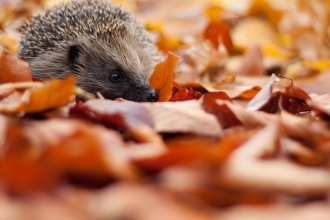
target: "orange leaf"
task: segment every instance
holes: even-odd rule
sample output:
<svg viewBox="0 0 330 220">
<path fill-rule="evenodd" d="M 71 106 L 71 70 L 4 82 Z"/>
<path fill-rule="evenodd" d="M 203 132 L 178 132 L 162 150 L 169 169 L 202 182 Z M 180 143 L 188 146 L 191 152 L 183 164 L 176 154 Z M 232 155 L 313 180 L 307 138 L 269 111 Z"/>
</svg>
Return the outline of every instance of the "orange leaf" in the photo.
<svg viewBox="0 0 330 220">
<path fill-rule="evenodd" d="M 211 22 L 210 22 L 206 29 L 204 33 L 204 38 L 210 40 L 215 48 L 218 48 L 219 44 L 219 38 L 222 39 L 223 42 L 227 50 L 230 50 L 233 46 L 233 44 L 230 35 L 230 30 L 226 24 L 224 22 L 220 21 L 213 21 Z"/>
<path fill-rule="evenodd" d="M 1 116 L 2 126 L 6 126 L 6 132 L 3 132 L 2 136 L 5 146 L 1 152 L 2 156 L 0 164 L 0 177 L 1 185 L 4 185 L 9 192 L 17 194 L 27 194 L 39 189 L 50 189 L 56 185 L 59 181 L 58 173 L 51 170 L 50 172 L 50 167 L 45 160 L 40 160 L 40 156 L 42 153 L 42 149 L 30 140 L 27 136 L 25 131 L 20 127 L 18 122 L 8 117 Z"/>
<path fill-rule="evenodd" d="M 185 88 L 182 88 L 176 91 L 173 95 L 169 101 L 181 101 L 190 100 L 194 99 L 199 100 L 199 98 L 203 95 L 200 92 L 196 91 L 195 92 L 191 86 L 189 89 Z M 172 88 L 176 88 L 176 89 L 178 88 L 174 87 Z"/>
<path fill-rule="evenodd" d="M 264 16 L 273 23 L 276 24 L 280 21 L 283 16 L 283 12 L 282 12 L 279 10 L 277 10 L 269 5 L 268 1 L 260 0 L 254 0 L 253 4 L 252 4 L 250 9 L 248 13 L 248 15 L 252 16 L 255 15 L 259 16 L 262 15 Z"/>
<path fill-rule="evenodd" d="M 32 81 L 32 77 L 31 72 L 29 66 L 27 62 L 19 58 L 13 53 L 11 53 L 3 49 L 0 49 L 0 82 L 2 83 L 15 82 L 28 82 Z"/>
<path fill-rule="evenodd" d="M 168 55 L 166 59 L 157 65 L 154 72 L 149 81 L 151 86 L 156 90 L 159 95 L 159 101 L 168 101 L 171 97 L 172 95 L 173 79 L 175 68 L 179 59 L 179 57 L 175 55 L 168 51 Z"/>
<path fill-rule="evenodd" d="M 196 82 L 190 82 L 180 83 L 174 82 L 174 86 L 178 88 L 178 89 L 185 88 L 190 88 L 190 86 L 193 90 L 198 92 L 202 94 L 202 95 L 209 92 L 206 88 L 203 87 L 200 83 Z"/>
<path fill-rule="evenodd" d="M 244 91 L 236 98 L 250 99 L 254 98 L 258 93 L 261 89 L 261 87 L 259 86 L 255 86 L 250 89 Z"/>
<path fill-rule="evenodd" d="M 152 158 L 145 158 L 133 159 L 133 163 L 143 170 L 149 172 L 157 172 L 169 166 L 172 166 L 186 164 L 192 164 L 198 162 L 205 164 L 212 165 L 220 164 L 228 158 L 234 150 L 247 141 L 257 130 L 252 129 L 250 130 L 236 130 L 219 139 L 220 138 L 212 138 L 205 136 L 195 136 L 191 135 L 179 136 L 167 139 L 165 142 L 169 150 L 163 154 Z"/>
<path fill-rule="evenodd" d="M 8 113 L 33 112 L 37 112 L 65 105 L 70 101 L 75 93 L 75 79 L 73 76 L 69 76 L 68 78 L 64 80 L 54 79 L 49 81 L 45 83 L 42 87 L 29 90 L 28 89 L 22 98 L 15 103 L 0 103 L 0 112 Z M 30 94 L 26 93 L 30 92 Z"/>
</svg>

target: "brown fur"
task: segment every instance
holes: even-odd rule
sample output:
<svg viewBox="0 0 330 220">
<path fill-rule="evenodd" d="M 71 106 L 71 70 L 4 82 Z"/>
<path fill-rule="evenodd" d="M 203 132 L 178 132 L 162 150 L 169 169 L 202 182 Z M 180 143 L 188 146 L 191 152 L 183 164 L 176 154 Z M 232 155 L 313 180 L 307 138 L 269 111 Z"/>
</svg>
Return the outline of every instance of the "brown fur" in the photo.
<svg viewBox="0 0 330 220">
<path fill-rule="evenodd" d="M 71 73 L 76 75 L 78 86 L 92 93 L 99 92 L 106 98 L 113 99 L 121 97 L 127 99 L 137 101 L 150 101 L 149 96 L 153 91 L 148 82 L 156 64 L 161 58 L 154 45 L 142 25 L 138 23 L 134 17 L 111 3 L 100 1 L 75 1 L 54 7 L 35 17 L 25 28 L 19 47 L 18 55 L 23 59 L 27 60 L 31 68 L 33 76 L 46 81 L 49 77 L 64 78 Z M 113 72 L 119 73 L 121 78 L 120 82 L 111 82 L 109 78 Z"/>
</svg>

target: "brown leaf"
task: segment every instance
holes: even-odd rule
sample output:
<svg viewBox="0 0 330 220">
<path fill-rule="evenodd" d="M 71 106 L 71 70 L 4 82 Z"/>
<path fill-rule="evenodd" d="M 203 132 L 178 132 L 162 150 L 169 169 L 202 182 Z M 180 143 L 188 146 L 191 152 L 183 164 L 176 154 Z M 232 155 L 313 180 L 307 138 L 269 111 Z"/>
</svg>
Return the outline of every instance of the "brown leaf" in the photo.
<svg viewBox="0 0 330 220">
<path fill-rule="evenodd" d="M 202 95 L 201 93 L 193 90 L 194 89 L 190 87 L 189 89 L 185 88 L 182 88 L 176 91 L 174 91 L 176 87 L 173 87 L 174 90 L 173 95 L 169 101 L 181 101 L 192 100 L 194 99 L 199 100 Z"/>
<path fill-rule="evenodd" d="M 5 194 L 5 192 L 1 192 L 0 199 L 0 203 L 4 210 L 0 214 L 0 219 L 6 219 L 11 220 L 15 219 L 26 220 L 32 219 L 37 220 L 51 220 L 60 219 L 83 220 L 96 220 L 83 211 L 77 210 L 72 207 L 66 203 L 62 200 L 53 195 L 40 194 L 37 196 L 25 196 L 24 199 L 18 199 L 15 197 Z M 50 212 L 53 215 L 49 215 Z"/>
<path fill-rule="evenodd" d="M 226 105 L 219 104 L 215 101 L 218 99 L 219 100 L 226 100 L 231 102 L 231 100 L 228 95 L 224 92 L 219 91 L 221 92 L 214 92 L 206 93 L 203 98 L 202 101 L 202 106 L 205 111 L 209 113 L 214 114 L 217 118 L 217 119 L 221 126 L 225 129 L 233 126 L 240 125 L 241 125 L 241 123 L 233 113 Z"/>
<path fill-rule="evenodd" d="M 209 40 L 206 40 L 198 44 L 194 45 L 193 45 L 189 48 L 185 50 L 186 55 L 192 60 L 195 68 L 198 74 L 212 73 L 213 74 L 217 73 L 221 68 L 221 67 L 228 56 L 228 52 L 223 43 L 221 41 L 216 49 L 213 45 Z"/>
<path fill-rule="evenodd" d="M 301 143 L 292 139 L 287 138 L 283 138 L 281 142 L 283 148 L 288 156 L 299 163 L 304 165 L 313 166 L 323 166 L 327 164 L 328 160 L 328 155 L 323 151 L 318 148 L 314 149 L 309 148 L 311 147 L 305 146 Z"/>
<path fill-rule="evenodd" d="M 12 100 L 15 102 L 0 102 L 0 112 L 14 114 L 25 112 L 29 113 L 38 112 L 57 107 L 62 106 L 66 104 L 70 101 L 72 101 L 73 96 L 75 93 L 75 80 L 73 76 L 69 76 L 67 79 L 63 80 L 54 79 L 47 82 L 41 87 L 32 89 L 26 90 L 19 100 Z"/>
<path fill-rule="evenodd" d="M 190 88 L 190 87 L 195 91 L 202 93 L 200 94 L 204 94 L 208 92 L 210 92 L 199 83 L 195 82 L 190 82 L 180 83 L 174 82 L 174 87 L 176 87 L 180 89 L 183 88 Z"/>
<path fill-rule="evenodd" d="M 294 140 L 288 140 L 295 143 L 289 145 L 287 142 L 283 141 L 283 146 L 288 152 L 289 156 L 295 160 L 303 164 L 310 165 L 327 165 L 330 151 L 329 147 L 330 139 L 330 133 L 326 123 L 319 121 L 314 120 L 310 121 L 309 119 L 296 116 L 291 114 L 286 111 L 281 111 L 281 118 L 284 130 L 283 128 L 285 136 Z"/>
<path fill-rule="evenodd" d="M 219 46 L 219 39 L 223 42 L 225 46 L 228 51 L 232 48 L 233 44 L 230 35 L 230 30 L 226 24 L 222 21 L 211 21 L 206 28 L 204 32 L 204 38 L 210 40 L 214 47 L 214 48 L 218 48 Z"/>
<path fill-rule="evenodd" d="M 237 68 L 235 72 L 238 76 L 239 75 L 260 76 L 265 74 L 265 70 L 263 64 L 263 57 L 262 52 L 259 46 L 252 44 L 246 51 L 242 56 L 240 65 Z"/>
<path fill-rule="evenodd" d="M 170 98 L 172 94 L 173 80 L 174 73 L 178 60 L 179 62 L 179 57 L 175 55 L 168 51 L 168 55 L 166 59 L 157 65 L 153 74 L 150 78 L 149 81 L 151 86 L 156 90 L 159 95 L 159 101 L 168 101 Z"/>
<path fill-rule="evenodd" d="M 242 160 L 230 163 L 225 167 L 222 170 L 219 174 L 221 177 L 223 182 L 227 186 L 249 190 L 257 190 L 266 193 L 266 192 L 279 193 L 287 193 L 293 195 L 303 195 L 307 196 L 316 195 L 322 195 L 330 190 L 330 175 L 327 170 L 315 168 L 308 168 L 286 161 L 277 160 L 255 161 L 247 161 L 243 163 Z"/>
<path fill-rule="evenodd" d="M 143 103 L 143 105 L 149 110 L 152 115 L 155 126 L 155 130 L 159 132 L 170 133 L 192 133 L 196 134 L 214 136 L 218 136 L 221 130 L 220 126 L 217 121 L 214 115 L 207 113 L 203 110 L 198 102 L 194 100 L 191 100 L 183 102 L 153 103 Z"/>
<path fill-rule="evenodd" d="M 285 89 L 281 95 L 281 106 L 287 111 L 293 114 L 296 114 L 301 112 L 310 111 L 311 109 L 307 104 L 307 103 L 310 99 L 310 98 L 307 93 L 298 87 L 291 83 L 291 85 Z"/>
<path fill-rule="evenodd" d="M 46 162 L 52 166 L 53 170 L 57 171 L 62 174 L 62 178 L 76 178 L 81 181 L 80 184 L 103 185 L 107 183 L 114 178 L 120 178 L 129 179 L 136 178 L 134 171 L 128 162 L 129 156 L 129 152 L 124 148 L 126 146 L 121 137 L 116 131 L 108 130 L 101 126 L 88 124 L 82 121 L 74 120 L 51 119 L 41 123 L 33 123 L 31 128 L 25 132 L 33 136 L 33 133 L 37 133 L 41 136 L 36 140 L 45 147 L 45 153 L 43 157 Z"/>
<path fill-rule="evenodd" d="M 252 128 L 269 123 L 273 122 L 278 116 L 262 112 L 249 110 L 240 106 L 235 105 L 230 102 L 221 100 L 216 100 L 217 104 L 222 105 L 226 105 L 242 124 L 244 127 L 248 128 Z"/>
<path fill-rule="evenodd" d="M 102 121 L 106 121 L 116 127 L 127 129 L 132 129 L 139 126 L 143 124 L 153 127 L 154 123 L 152 117 L 147 109 L 142 105 L 138 103 L 130 102 L 124 102 L 114 101 L 108 100 L 97 99 L 93 100 L 88 100 L 81 108 L 86 111 L 97 117 L 102 119 Z"/>
<path fill-rule="evenodd" d="M 31 73 L 30 68 L 27 62 L 19 58 L 13 53 L 12 53 L 0 48 L 0 82 L 2 83 L 15 82 L 28 82 L 32 81 L 32 77 Z"/>
<path fill-rule="evenodd" d="M 250 138 L 254 134 L 255 130 L 233 130 L 233 131 L 220 139 L 218 138 L 212 138 L 205 136 L 195 136 L 189 135 L 170 138 L 166 140 L 166 144 L 169 149 L 162 154 L 152 158 L 140 158 L 133 160 L 133 163 L 143 170 L 149 172 L 157 172 L 170 166 L 193 164 L 197 163 L 201 166 L 209 165 L 213 166 L 221 163 L 227 159 L 233 151 Z"/>
<path fill-rule="evenodd" d="M 279 151 L 279 145 L 280 123 L 275 124 L 271 123 L 246 142 L 232 154 L 231 158 L 228 161 L 222 168 L 219 174 L 219 180 L 221 184 L 224 184 L 228 187 L 235 187 L 248 190 L 255 190 L 257 189 L 262 192 L 270 192 L 285 193 L 297 195 L 321 195 L 330 190 L 330 173 L 325 169 L 307 168 L 283 159 L 267 159 L 261 160 L 258 158 L 267 158 L 276 156 Z"/>
<path fill-rule="evenodd" d="M 121 182 L 97 191 L 91 191 L 63 190 L 60 195 L 64 203 L 73 208 L 82 212 L 87 212 L 88 214 L 96 219 L 130 219 L 157 220 L 179 219 L 202 220 L 214 220 L 213 214 L 211 211 L 201 207 L 197 208 L 193 208 L 190 204 L 186 202 L 181 198 L 167 190 L 157 186 L 149 184 L 127 183 Z M 143 198 L 143 202 L 141 202 L 141 198 Z"/>
<path fill-rule="evenodd" d="M 309 107 L 313 110 L 313 117 L 326 121 L 330 121 L 330 114 L 329 97 L 330 95 L 328 94 L 322 95 L 320 96 L 316 94 L 313 93 L 309 95 L 312 101 L 308 101 L 307 103 Z"/>
<path fill-rule="evenodd" d="M 330 70 L 329 68 L 318 74 L 315 74 L 309 77 L 305 78 L 297 79 L 294 81 L 295 85 L 301 88 L 308 93 L 315 93 L 319 95 L 321 95 L 329 93 L 328 81 L 330 80 Z"/>
<path fill-rule="evenodd" d="M 316 218 L 320 220 L 326 220 L 330 218 L 329 209 L 329 205 L 325 202 L 312 202 L 310 203 L 301 204 L 296 206 L 292 205 L 273 203 L 261 205 L 241 205 L 225 210 L 221 211 L 218 216 L 219 219 L 228 220 L 265 220 L 263 219 L 272 220 L 286 219 L 295 220 L 310 220 Z"/>
</svg>

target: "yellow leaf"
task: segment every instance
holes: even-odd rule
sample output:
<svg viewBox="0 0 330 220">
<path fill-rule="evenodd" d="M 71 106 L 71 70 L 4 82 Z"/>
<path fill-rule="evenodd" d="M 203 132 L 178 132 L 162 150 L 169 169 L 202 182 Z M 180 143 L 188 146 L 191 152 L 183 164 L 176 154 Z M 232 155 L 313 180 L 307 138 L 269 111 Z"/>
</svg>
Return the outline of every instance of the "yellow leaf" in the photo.
<svg viewBox="0 0 330 220">
<path fill-rule="evenodd" d="M 283 12 L 276 10 L 265 0 L 254 0 L 253 4 L 252 4 L 250 9 L 248 15 L 264 15 L 270 21 L 274 24 L 277 24 L 281 19 L 283 15 Z"/>
<path fill-rule="evenodd" d="M 309 68 L 314 69 L 320 72 L 324 71 L 326 69 L 330 66 L 330 60 L 305 60 L 303 63 L 304 66 Z"/>
</svg>

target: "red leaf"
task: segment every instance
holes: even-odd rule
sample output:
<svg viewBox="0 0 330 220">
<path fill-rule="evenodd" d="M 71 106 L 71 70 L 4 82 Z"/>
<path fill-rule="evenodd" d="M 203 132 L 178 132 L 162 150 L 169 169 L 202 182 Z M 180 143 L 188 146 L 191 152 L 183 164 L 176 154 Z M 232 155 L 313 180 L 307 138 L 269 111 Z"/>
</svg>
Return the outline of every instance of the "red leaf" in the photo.
<svg viewBox="0 0 330 220">
<path fill-rule="evenodd" d="M 197 92 L 195 91 L 190 87 L 188 91 L 186 88 L 181 88 L 180 90 L 176 91 L 174 91 L 174 93 L 170 100 L 168 101 L 183 101 L 190 100 L 194 99 L 199 100 L 202 95 L 200 92 Z M 175 88 L 177 87 L 173 87 Z M 177 89 L 173 89 L 175 90 Z"/>
<path fill-rule="evenodd" d="M 227 100 L 231 102 L 232 102 L 228 95 L 224 92 L 219 91 L 221 92 L 211 92 L 204 95 L 202 105 L 204 110 L 209 113 L 213 114 L 217 117 L 218 121 L 223 128 L 228 128 L 233 126 L 240 125 L 241 123 L 237 118 L 233 112 L 225 105 L 218 104 L 216 101 L 218 99 L 223 100 Z"/>
</svg>

